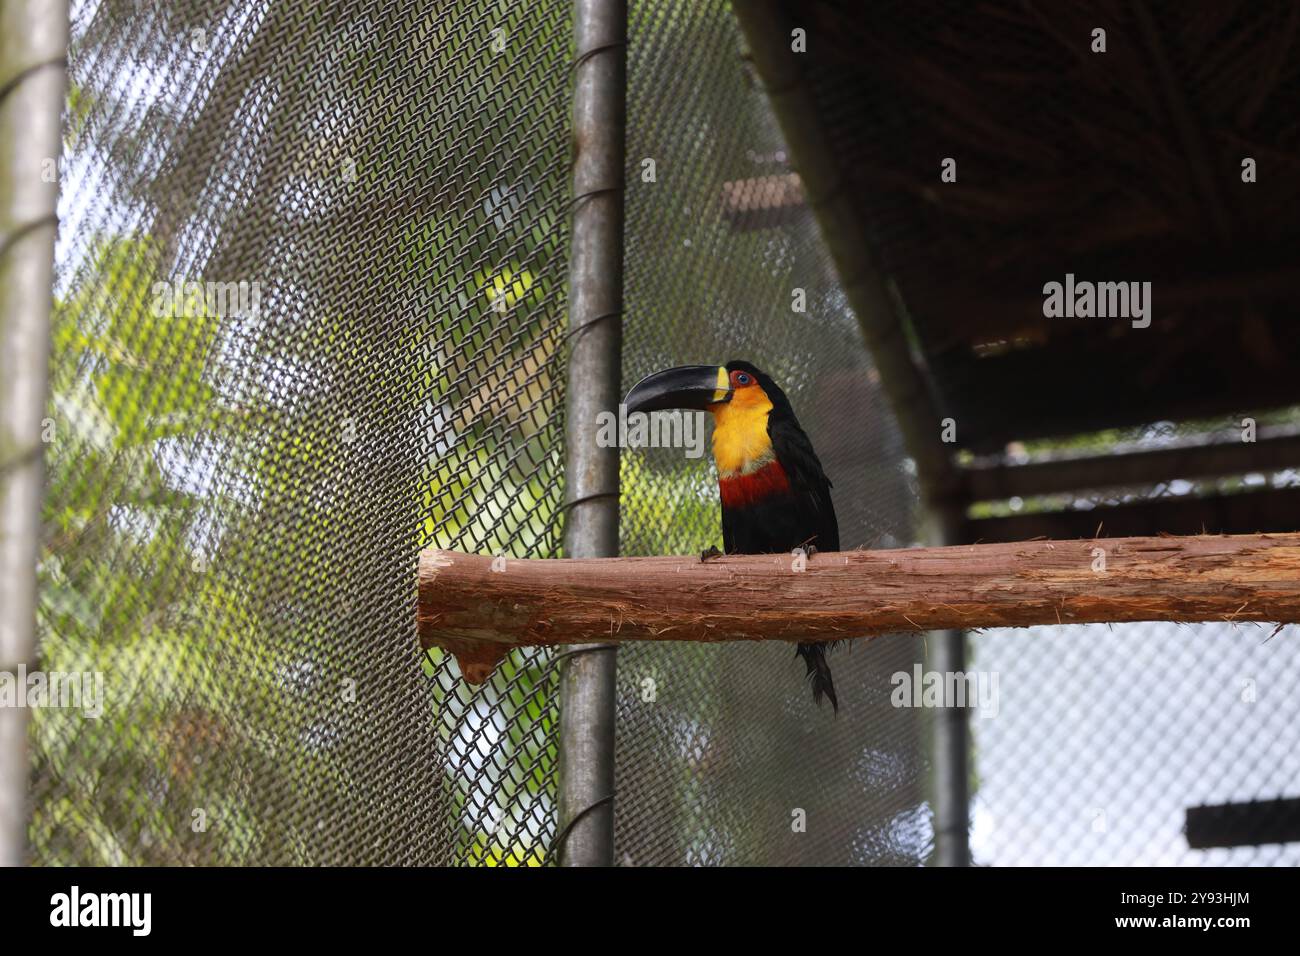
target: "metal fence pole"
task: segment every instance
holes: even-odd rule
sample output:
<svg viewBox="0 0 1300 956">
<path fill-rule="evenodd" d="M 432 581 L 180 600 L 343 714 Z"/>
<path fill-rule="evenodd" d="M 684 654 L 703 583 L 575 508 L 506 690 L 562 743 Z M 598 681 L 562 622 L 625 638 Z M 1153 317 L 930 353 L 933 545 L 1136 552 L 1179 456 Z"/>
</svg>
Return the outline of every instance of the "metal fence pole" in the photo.
<svg viewBox="0 0 1300 956">
<path fill-rule="evenodd" d="M 935 837 L 934 866 L 963 867 L 971 864 L 969 840 L 970 746 L 969 712 L 967 708 L 945 707 L 936 712 L 933 731 L 934 765 L 933 770 Z M 964 673 L 966 669 L 966 632 L 961 630 L 932 631 L 931 669 L 943 673 Z"/>
<path fill-rule="evenodd" d="M 0 670 L 18 678 L 18 669 L 35 667 L 36 569 L 43 474 L 42 424 L 45 414 L 57 196 L 68 25 L 67 4 L 56 0 L 0 0 Z M 26 708 L 0 706 L 0 865 L 21 865 L 26 853 L 28 768 Z"/>
<path fill-rule="evenodd" d="M 932 729 L 932 750 L 933 756 L 931 795 L 934 816 L 935 848 L 932 860 L 933 865 L 947 867 L 963 867 L 971 864 L 969 832 L 970 766 L 970 729 L 968 708 L 945 707 L 936 709 Z M 965 509 L 959 499 L 923 502 L 926 526 L 923 533 L 928 543 L 934 545 L 953 545 L 962 543 L 960 530 Z M 929 669 L 942 674 L 966 672 L 966 632 L 962 630 L 929 631 Z"/>
<path fill-rule="evenodd" d="M 575 0 L 574 189 L 569 287 L 569 333 L 572 339 L 567 388 L 565 556 L 606 557 L 618 554 L 618 449 L 597 447 L 597 414 L 618 409 L 621 377 L 627 7 L 624 0 Z M 614 734 L 616 651 L 612 645 L 575 645 L 562 668 L 560 694 L 560 759 L 558 859 L 563 866 L 611 866 L 613 859 Z"/>
</svg>

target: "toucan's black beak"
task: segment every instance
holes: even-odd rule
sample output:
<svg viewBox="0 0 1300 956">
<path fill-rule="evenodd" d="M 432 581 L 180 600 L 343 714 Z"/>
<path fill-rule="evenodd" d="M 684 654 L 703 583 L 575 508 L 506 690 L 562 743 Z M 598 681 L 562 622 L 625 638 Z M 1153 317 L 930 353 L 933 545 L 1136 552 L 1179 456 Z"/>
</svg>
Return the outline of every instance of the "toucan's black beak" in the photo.
<svg viewBox="0 0 1300 956">
<path fill-rule="evenodd" d="M 683 366 L 663 370 L 652 374 L 633 387 L 625 399 L 628 412 L 649 412 L 670 409 L 705 409 L 711 405 L 730 400 L 732 393 L 727 370 L 724 366 Z"/>
</svg>

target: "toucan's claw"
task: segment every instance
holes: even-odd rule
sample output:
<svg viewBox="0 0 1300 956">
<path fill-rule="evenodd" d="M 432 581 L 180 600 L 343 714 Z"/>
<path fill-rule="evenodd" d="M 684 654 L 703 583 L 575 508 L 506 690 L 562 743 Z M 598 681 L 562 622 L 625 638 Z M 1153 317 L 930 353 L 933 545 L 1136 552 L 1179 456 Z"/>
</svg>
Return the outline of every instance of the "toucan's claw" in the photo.
<svg viewBox="0 0 1300 956">
<path fill-rule="evenodd" d="M 709 548 L 701 552 L 701 563 L 706 562 L 711 559 L 722 557 L 723 553 L 714 545 L 711 545 Z"/>
</svg>

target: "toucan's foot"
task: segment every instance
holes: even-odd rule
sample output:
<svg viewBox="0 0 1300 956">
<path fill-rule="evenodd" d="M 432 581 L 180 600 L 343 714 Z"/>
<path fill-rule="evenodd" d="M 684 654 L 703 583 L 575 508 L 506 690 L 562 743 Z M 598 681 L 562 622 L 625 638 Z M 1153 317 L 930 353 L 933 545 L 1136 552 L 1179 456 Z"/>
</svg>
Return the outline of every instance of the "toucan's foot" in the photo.
<svg viewBox="0 0 1300 956">
<path fill-rule="evenodd" d="M 807 557 L 811 558 L 817 554 L 818 550 L 815 545 L 810 543 L 804 546 L 804 550 Z"/>
<path fill-rule="evenodd" d="M 705 562 L 711 559 L 723 556 L 722 552 L 714 545 L 701 552 L 701 563 Z"/>
</svg>

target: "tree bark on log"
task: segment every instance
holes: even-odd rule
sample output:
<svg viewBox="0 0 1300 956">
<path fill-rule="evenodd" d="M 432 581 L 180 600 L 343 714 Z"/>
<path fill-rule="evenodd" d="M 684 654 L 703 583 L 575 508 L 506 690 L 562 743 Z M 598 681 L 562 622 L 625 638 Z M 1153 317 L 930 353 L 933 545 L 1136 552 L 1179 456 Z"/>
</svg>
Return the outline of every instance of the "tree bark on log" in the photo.
<svg viewBox="0 0 1300 956">
<path fill-rule="evenodd" d="M 1225 536 L 1156 537 L 1024 542 L 897 550 L 818 553 L 803 560 L 791 555 L 740 555 L 701 560 L 698 556 L 545 560 L 498 558 L 438 550 L 422 552 L 419 567 L 418 631 L 422 648 L 439 647 L 456 655 L 465 679 L 480 684 L 513 647 L 635 640 L 708 641 L 749 640 L 823 641 L 917 631 L 1103 622 L 1170 621 L 1300 622 L 1300 533 Z"/>
</svg>

